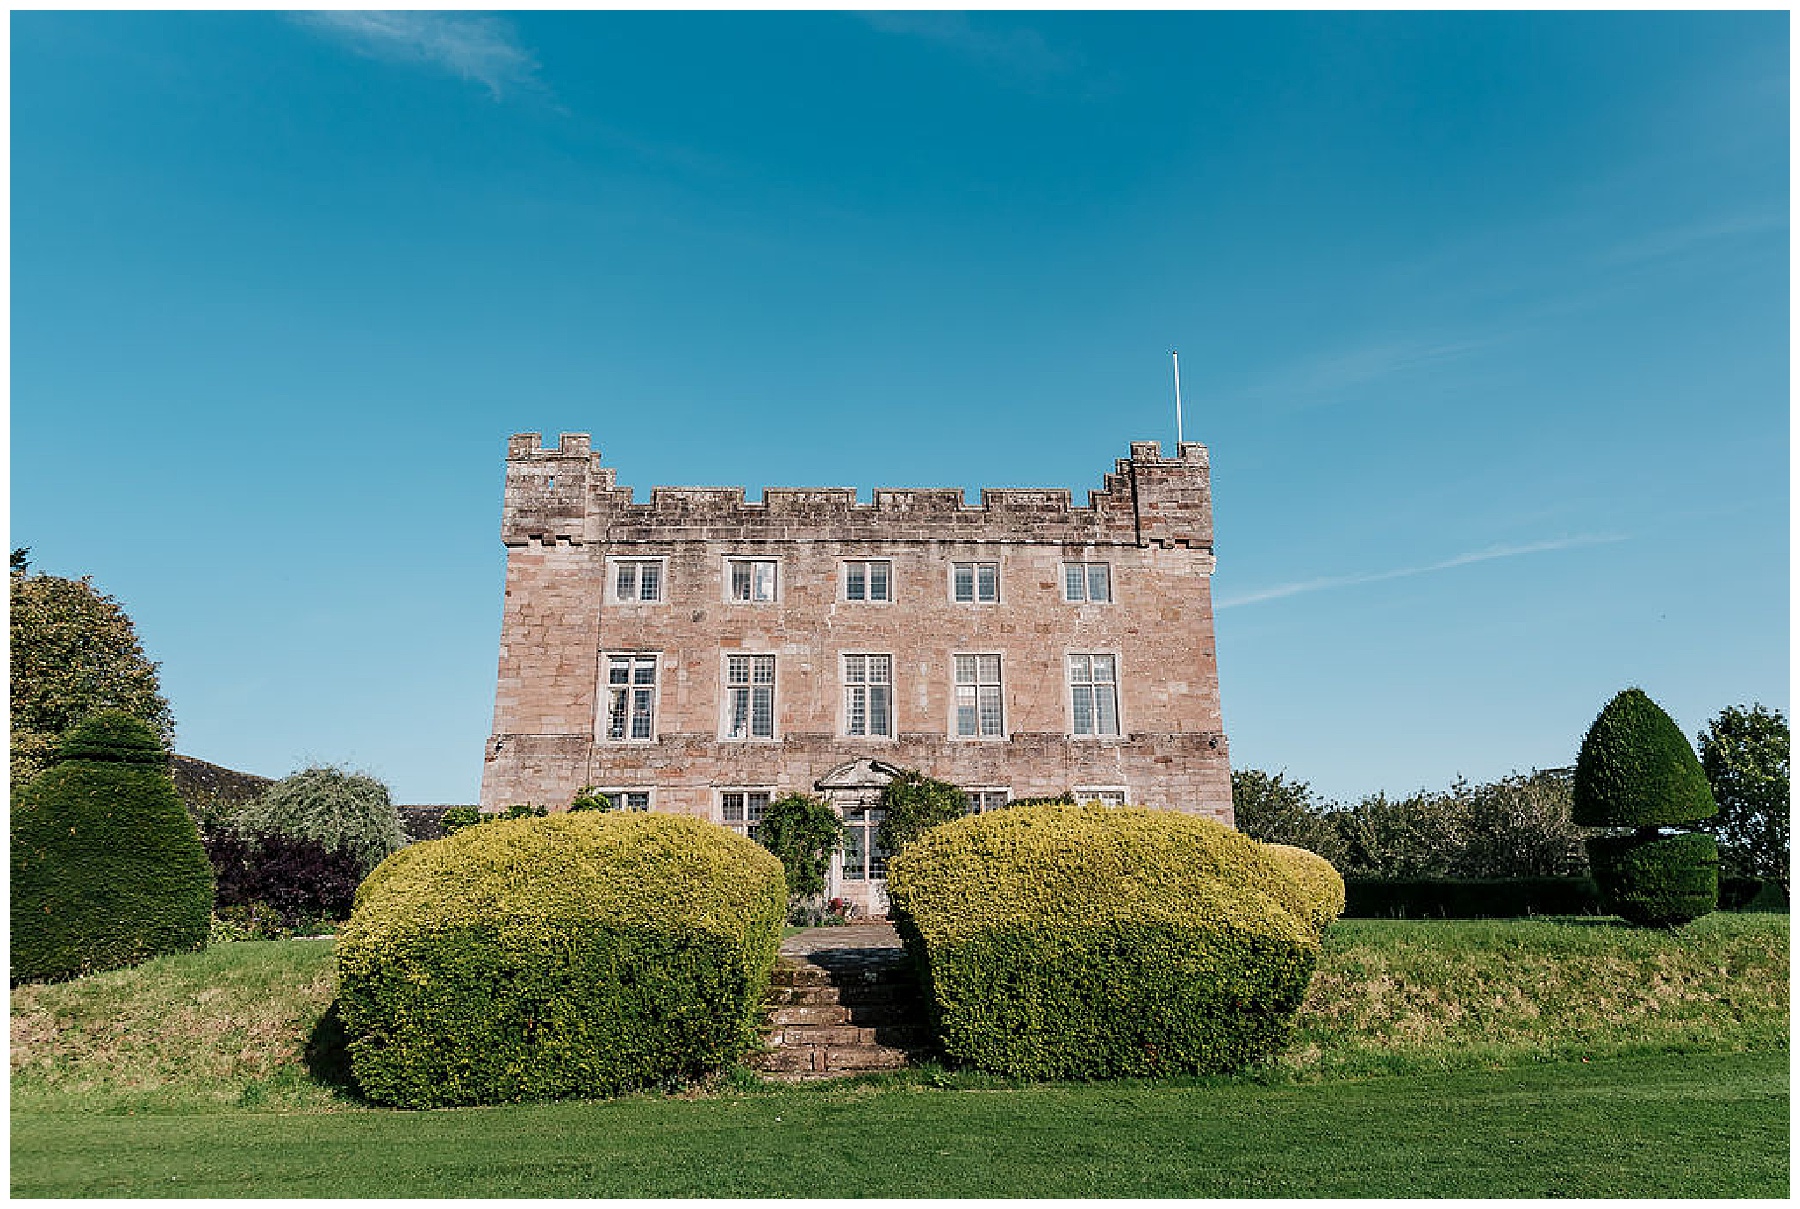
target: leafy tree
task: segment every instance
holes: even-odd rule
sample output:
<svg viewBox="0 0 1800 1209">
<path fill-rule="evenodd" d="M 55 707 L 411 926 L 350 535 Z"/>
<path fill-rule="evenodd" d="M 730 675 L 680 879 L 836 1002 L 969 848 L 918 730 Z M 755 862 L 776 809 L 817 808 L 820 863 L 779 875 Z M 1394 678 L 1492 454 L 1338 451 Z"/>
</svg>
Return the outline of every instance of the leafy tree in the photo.
<svg viewBox="0 0 1800 1209">
<path fill-rule="evenodd" d="M 235 825 L 240 832 L 254 836 L 280 835 L 315 840 L 327 850 L 346 848 L 355 855 L 363 876 L 406 843 L 405 831 L 385 785 L 374 777 L 322 765 L 297 772 L 271 786 L 245 808 Z"/>
<path fill-rule="evenodd" d="M 845 825 L 835 809 L 827 802 L 815 796 L 794 793 L 769 803 L 752 837 L 781 861 L 785 872 L 791 909 L 800 902 L 822 895 L 825 889 L 825 875 L 833 855 L 847 837 Z"/>
<path fill-rule="evenodd" d="M 1303 848 L 1338 866 L 1343 860 L 1346 847 L 1333 819 L 1329 803 L 1317 798 L 1307 782 L 1288 778 L 1285 772 L 1272 774 L 1256 769 L 1242 769 L 1232 772 L 1233 809 L 1237 828 L 1255 840 Z"/>
<path fill-rule="evenodd" d="M 29 572 L 28 549 L 14 549 L 10 574 L 11 638 L 11 772 L 14 784 L 23 784 L 50 765 L 59 739 L 79 722 L 101 711 L 117 711 L 142 720 L 165 750 L 172 746 L 175 728 L 168 703 L 160 693 L 156 664 L 146 657 L 128 615 L 113 597 L 100 593 L 87 578 L 72 580 Z"/>
<path fill-rule="evenodd" d="M 1451 794 L 1422 791 L 1405 798 L 1389 799 L 1382 792 L 1366 796 L 1353 807 L 1335 812 L 1334 821 L 1343 845 L 1340 869 L 1346 876 L 1397 879 L 1448 877 L 1465 849 L 1464 823 L 1458 799 Z"/>
<path fill-rule="evenodd" d="M 156 955 L 198 949 L 207 943 L 214 892 L 213 875 L 195 825 L 177 796 L 169 774 L 168 756 L 154 732 L 139 719 L 117 712 L 101 712 L 74 726 L 57 750 L 56 763 L 15 794 L 11 816 L 11 976 L 21 980 L 53 980 L 134 964 Z"/>
<path fill-rule="evenodd" d="M 1747 708 L 1735 706 L 1723 710 L 1698 736 L 1700 761 L 1720 811 L 1708 828 L 1717 837 L 1724 866 L 1739 874 L 1788 882 L 1790 865 L 1789 726 L 1783 713 L 1756 704 Z"/>
<path fill-rule="evenodd" d="M 1630 833 L 1591 835 L 1586 845 L 1595 880 L 1609 909 L 1634 923 L 1667 926 L 1686 922 L 1716 909 L 1718 893 L 1718 848 L 1710 834 L 1692 831 L 1665 836 L 1661 829 L 1695 824 L 1717 812 L 1713 796 L 1699 761 L 1672 719 L 1639 689 L 1622 690 L 1597 716 L 1582 743 L 1574 778 L 1573 819 L 1584 826 L 1633 829 Z"/>
<path fill-rule="evenodd" d="M 1551 770 L 1511 775 L 1493 783 L 1472 786 L 1459 779 L 1449 790 L 1458 807 L 1464 848 L 1451 864 L 1452 876 L 1474 878 L 1575 876 L 1587 871 L 1582 832 L 1572 821 L 1572 781 L 1567 771 Z"/>
<path fill-rule="evenodd" d="M 587 785 L 578 790 L 568 808 L 570 812 L 590 811 L 601 812 L 609 812 L 615 810 L 615 803 L 611 798 L 601 793 L 594 785 Z"/>
<path fill-rule="evenodd" d="M 934 827 L 963 817 L 967 808 L 967 797 L 958 786 L 926 776 L 917 770 L 907 769 L 895 775 L 882 792 L 881 805 L 885 815 L 877 830 L 875 842 L 879 848 L 891 856 L 897 854 L 926 831 Z"/>
<path fill-rule="evenodd" d="M 483 816 L 479 809 L 473 806 L 455 806 L 445 810 L 440 817 L 440 826 L 446 836 L 469 826 L 478 825 L 484 821 Z"/>
</svg>

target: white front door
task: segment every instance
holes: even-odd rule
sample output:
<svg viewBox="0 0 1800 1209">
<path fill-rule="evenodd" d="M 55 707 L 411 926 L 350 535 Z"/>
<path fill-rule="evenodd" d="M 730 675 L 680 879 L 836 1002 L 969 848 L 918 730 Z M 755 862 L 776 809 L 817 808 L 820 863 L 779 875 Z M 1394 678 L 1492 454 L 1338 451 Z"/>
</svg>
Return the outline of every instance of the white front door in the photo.
<svg viewBox="0 0 1800 1209">
<path fill-rule="evenodd" d="M 831 895 L 853 903 L 866 915 L 886 915 L 888 907 L 886 884 L 886 854 L 875 844 L 875 836 L 885 812 L 878 807 L 879 791 L 854 790 L 833 792 L 832 800 L 844 819 L 847 832 L 846 840 L 833 862 Z"/>
</svg>

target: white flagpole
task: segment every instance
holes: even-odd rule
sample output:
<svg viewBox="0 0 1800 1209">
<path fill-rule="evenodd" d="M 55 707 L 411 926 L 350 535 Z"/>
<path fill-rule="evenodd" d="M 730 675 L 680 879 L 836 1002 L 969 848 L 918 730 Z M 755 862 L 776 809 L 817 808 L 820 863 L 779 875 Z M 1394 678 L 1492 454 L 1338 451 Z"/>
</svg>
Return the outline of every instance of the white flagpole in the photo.
<svg viewBox="0 0 1800 1209">
<path fill-rule="evenodd" d="M 1179 456 L 1179 448 L 1183 441 L 1182 422 L 1182 413 L 1178 353 L 1174 350 L 1170 350 L 1174 369 L 1174 381 L 1177 430 L 1177 456 Z"/>
</svg>

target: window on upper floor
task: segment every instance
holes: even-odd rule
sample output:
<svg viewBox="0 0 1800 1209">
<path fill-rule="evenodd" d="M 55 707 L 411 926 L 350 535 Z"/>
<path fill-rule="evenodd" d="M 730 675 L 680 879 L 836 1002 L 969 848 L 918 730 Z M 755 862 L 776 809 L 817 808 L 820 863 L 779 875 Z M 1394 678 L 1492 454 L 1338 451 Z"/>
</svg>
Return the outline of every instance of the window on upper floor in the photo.
<svg viewBox="0 0 1800 1209">
<path fill-rule="evenodd" d="M 654 654 L 607 654 L 607 662 L 604 736 L 606 740 L 618 742 L 648 741 L 653 739 L 658 657 Z"/>
<path fill-rule="evenodd" d="M 663 559 L 621 559 L 613 561 L 612 596 L 614 601 L 624 603 L 653 602 L 662 600 Z"/>
<path fill-rule="evenodd" d="M 754 839 L 754 830 L 761 821 L 772 797 L 772 790 L 762 789 L 734 788 L 721 790 L 719 794 L 718 820 L 723 826 Z"/>
<path fill-rule="evenodd" d="M 1072 654 L 1068 656 L 1068 675 L 1072 704 L 1072 729 L 1075 736 L 1118 736 L 1119 726 L 1115 656 L 1109 654 Z"/>
<path fill-rule="evenodd" d="M 1110 565 L 1103 562 L 1064 562 L 1064 601 L 1075 602 L 1103 603 L 1111 601 Z"/>
<path fill-rule="evenodd" d="M 774 655 L 729 655 L 726 660 L 726 737 L 737 739 L 773 738 L 775 659 Z"/>
<path fill-rule="evenodd" d="M 999 563 L 994 561 L 973 562 L 955 562 L 952 566 L 952 600 L 959 603 L 994 603 L 998 601 Z"/>
<path fill-rule="evenodd" d="M 851 601 L 876 602 L 889 602 L 892 598 L 892 563 L 888 560 L 848 560 L 843 563 L 844 573 L 844 599 Z"/>
<path fill-rule="evenodd" d="M 732 559 L 727 561 L 730 600 L 749 602 L 771 602 L 777 599 L 777 565 L 775 560 L 751 559 Z"/>
<path fill-rule="evenodd" d="M 958 654 L 953 657 L 954 667 L 955 734 L 960 737 L 983 738 L 1005 737 L 1001 661 L 1000 654 Z"/>
<path fill-rule="evenodd" d="M 850 736 L 873 737 L 893 737 L 892 704 L 892 657 L 884 654 L 845 654 L 843 658 L 844 706 L 844 733 Z"/>
</svg>

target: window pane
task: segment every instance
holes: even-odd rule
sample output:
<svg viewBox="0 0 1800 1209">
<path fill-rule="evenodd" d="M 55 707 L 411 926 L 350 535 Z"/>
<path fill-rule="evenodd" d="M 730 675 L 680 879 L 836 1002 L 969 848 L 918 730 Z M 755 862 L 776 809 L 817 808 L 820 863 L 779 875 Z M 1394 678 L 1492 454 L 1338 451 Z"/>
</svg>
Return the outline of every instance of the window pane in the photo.
<svg viewBox="0 0 1800 1209">
<path fill-rule="evenodd" d="M 745 684 L 749 683 L 750 658 L 746 656 L 728 656 L 728 669 L 727 678 L 729 684 Z"/>
<path fill-rule="evenodd" d="M 974 686 L 957 686 L 956 695 L 957 734 L 961 736 L 974 736 L 978 734 L 977 725 L 976 691 Z"/>
<path fill-rule="evenodd" d="M 890 566 L 889 562 L 871 562 L 869 566 L 869 600 L 884 601 L 889 600 Z"/>
<path fill-rule="evenodd" d="M 977 670 L 977 657 L 965 655 L 956 655 L 955 660 L 955 681 L 960 684 L 971 684 L 975 682 Z"/>
<path fill-rule="evenodd" d="M 1069 601 L 1079 601 L 1084 599 L 1084 565 L 1077 563 L 1066 563 L 1065 568 L 1065 599 Z"/>
<path fill-rule="evenodd" d="M 647 601 L 655 601 L 660 599 L 660 574 L 661 566 L 657 563 L 646 563 L 641 566 L 640 573 L 640 591 L 641 599 Z"/>
<path fill-rule="evenodd" d="M 754 737 L 772 737 L 773 696 L 771 688 L 759 687 L 754 690 L 754 699 L 752 709 L 752 733 Z"/>
<path fill-rule="evenodd" d="M 1110 655 L 1093 655 L 1092 660 L 1092 677 L 1095 682 L 1114 682 L 1114 658 Z"/>
<path fill-rule="evenodd" d="M 732 593 L 733 598 L 739 600 L 751 600 L 751 569 L 749 563 L 731 563 Z"/>
<path fill-rule="evenodd" d="M 846 564 L 846 597 L 850 600 L 865 600 L 865 570 L 866 564 L 858 562 L 851 562 Z"/>
<path fill-rule="evenodd" d="M 646 790 L 642 792 L 632 792 L 625 794 L 625 808 L 634 811 L 647 811 L 649 807 L 649 794 Z"/>
<path fill-rule="evenodd" d="M 608 729 L 608 739 L 622 739 L 625 733 L 628 692 L 623 689 L 610 690 Z"/>
<path fill-rule="evenodd" d="M 1096 733 L 1102 735 L 1115 735 L 1119 733 L 1115 693 L 1111 685 L 1101 686 L 1097 685 L 1093 689 L 1096 718 Z"/>
<path fill-rule="evenodd" d="M 772 601 L 775 596 L 775 564 L 771 562 L 759 562 L 754 564 L 755 585 L 753 598 L 758 601 Z"/>
<path fill-rule="evenodd" d="M 645 688 L 634 689 L 635 700 L 633 705 L 632 726 L 632 739 L 649 739 L 652 735 L 652 702 L 653 690 Z"/>
<path fill-rule="evenodd" d="M 891 656 L 868 656 L 868 680 L 873 683 L 889 683 L 891 679 Z"/>
<path fill-rule="evenodd" d="M 866 846 L 869 853 L 869 863 L 868 874 L 871 879 L 885 877 L 886 871 L 886 858 L 889 854 L 874 841 L 881 821 L 885 816 L 885 811 L 877 809 L 869 810 L 868 840 Z"/>
<path fill-rule="evenodd" d="M 971 563 L 954 564 L 953 575 L 953 599 L 958 602 L 969 602 L 974 600 L 974 567 Z"/>
<path fill-rule="evenodd" d="M 761 822 L 770 800 L 770 795 L 766 792 L 751 792 L 746 794 L 746 809 L 748 820 L 752 822 Z"/>
<path fill-rule="evenodd" d="M 728 733 L 731 737 L 747 737 L 750 689 L 746 688 L 730 689 Z"/>
<path fill-rule="evenodd" d="M 846 732 L 851 735 L 865 735 L 866 719 L 865 694 L 867 690 L 861 685 L 846 688 Z"/>
<path fill-rule="evenodd" d="M 865 681 L 866 677 L 865 657 L 860 655 L 845 655 L 844 660 L 844 674 L 846 683 L 861 683 Z"/>
<path fill-rule="evenodd" d="M 630 600 L 635 598 L 636 592 L 636 565 L 629 563 L 621 563 L 616 566 L 616 597 L 621 600 Z"/>
<path fill-rule="evenodd" d="M 870 696 L 869 710 L 870 734 L 885 736 L 890 736 L 889 685 L 875 685 L 868 689 Z"/>
<path fill-rule="evenodd" d="M 773 656 L 759 656 L 754 658 L 753 664 L 754 680 L 755 684 L 773 684 L 775 660 Z"/>
<path fill-rule="evenodd" d="M 633 683 L 640 685 L 653 685 L 655 681 L 655 660 L 651 658 L 637 660 L 633 675 Z"/>
<path fill-rule="evenodd" d="M 1093 688 L 1085 685 L 1077 685 L 1072 687 L 1073 699 L 1073 713 L 1074 733 L 1078 735 L 1093 734 Z"/>
<path fill-rule="evenodd" d="M 843 851 L 843 879 L 847 881 L 866 881 L 866 857 L 865 844 L 867 832 L 865 827 L 852 825 L 848 828 Z"/>
<path fill-rule="evenodd" d="M 1000 679 L 1000 656 L 996 654 L 980 656 L 980 680 L 984 683 L 998 683 Z"/>
<path fill-rule="evenodd" d="M 979 585 L 979 600 L 986 602 L 997 601 L 997 586 L 998 568 L 996 563 L 984 563 L 978 565 Z"/>
<path fill-rule="evenodd" d="M 1110 600 L 1109 579 L 1109 565 L 1103 563 L 1087 564 L 1088 582 L 1088 598 L 1092 601 L 1104 602 Z"/>
<path fill-rule="evenodd" d="M 1088 683 L 1091 679 L 1091 666 L 1089 657 L 1084 655 L 1071 655 L 1069 659 L 1070 677 L 1072 683 Z"/>
<path fill-rule="evenodd" d="M 726 822 L 744 822 L 744 795 L 740 792 L 726 792 L 721 795 L 721 817 Z"/>
<path fill-rule="evenodd" d="M 980 711 L 981 735 L 989 737 L 998 736 L 1003 733 L 1001 698 L 1000 689 L 996 686 L 983 686 L 980 690 Z"/>
</svg>

